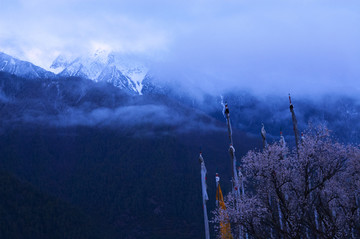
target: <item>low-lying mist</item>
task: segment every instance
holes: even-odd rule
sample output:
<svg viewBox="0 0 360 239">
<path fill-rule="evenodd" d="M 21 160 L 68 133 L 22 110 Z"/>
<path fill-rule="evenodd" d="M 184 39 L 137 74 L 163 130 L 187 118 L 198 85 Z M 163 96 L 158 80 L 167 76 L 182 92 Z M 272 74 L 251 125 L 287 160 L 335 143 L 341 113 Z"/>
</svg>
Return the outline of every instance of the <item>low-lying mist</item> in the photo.
<svg viewBox="0 0 360 239">
<path fill-rule="evenodd" d="M 196 130 L 205 131 L 219 130 L 215 120 L 201 112 L 180 104 L 172 99 L 165 96 L 159 97 L 130 95 L 109 84 L 95 83 L 89 80 L 74 78 L 55 80 L 28 80 L 12 76 L 2 77 L 0 95 L 2 118 L 3 124 L 9 125 L 16 124 L 37 124 L 55 127 L 67 127 L 78 126 L 118 128 L 128 129 L 135 134 L 147 135 L 177 133 L 183 133 Z"/>
</svg>

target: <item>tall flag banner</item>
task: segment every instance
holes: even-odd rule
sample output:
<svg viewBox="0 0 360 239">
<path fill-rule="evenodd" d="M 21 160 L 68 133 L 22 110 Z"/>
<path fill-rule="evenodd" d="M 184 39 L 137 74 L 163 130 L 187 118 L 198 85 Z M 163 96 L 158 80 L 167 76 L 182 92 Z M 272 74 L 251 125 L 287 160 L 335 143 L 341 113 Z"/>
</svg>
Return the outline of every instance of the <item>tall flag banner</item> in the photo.
<svg viewBox="0 0 360 239">
<path fill-rule="evenodd" d="M 267 146 L 266 137 L 266 131 L 263 123 L 262 122 L 261 134 L 263 142 L 263 148 L 264 150 Z"/>
<path fill-rule="evenodd" d="M 230 117 L 228 105 L 229 104 L 225 103 L 225 112 L 224 112 L 226 116 L 228 129 L 229 139 L 230 142 L 229 151 L 231 159 L 232 167 L 232 172 L 233 188 L 233 192 L 238 195 L 240 195 L 239 192 L 238 187 L 239 189 L 239 183 L 238 176 L 236 168 L 236 163 L 235 148 L 233 147 L 232 130 L 230 119 Z"/>
<path fill-rule="evenodd" d="M 297 121 L 296 116 L 294 111 L 294 107 L 291 101 L 291 97 L 289 93 L 289 95 L 290 111 L 292 115 L 293 127 L 295 137 L 296 147 L 298 152 L 299 150 L 299 133 L 297 125 Z"/>
<path fill-rule="evenodd" d="M 201 165 L 201 176 L 202 194 L 203 203 L 204 217 L 205 233 L 205 237 L 206 239 L 210 239 L 209 227 L 209 223 L 207 214 L 206 201 L 209 200 L 208 198 L 206 181 L 206 177 L 207 171 L 206 169 L 204 160 L 202 156 L 202 153 L 200 153 L 199 157 L 199 161 Z"/>
<path fill-rule="evenodd" d="M 285 139 L 283 135 L 282 131 L 280 131 L 280 138 L 279 142 L 282 148 L 286 148 L 286 144 Z"/>
<path fill-rule="evenodd" d="M 216 185 L 216 190 L 218 187 L 220 182 L 220 178 L 217 172 L 215 177 Z M 216 196 L 216 207 L 220 206 L 219 205 L 218 199 Z"/>
<path fill-rule="evenodd" d="M 239 183 L 240 189 L 240 193 L 242 197 L 242 199 L 245 195 L 244 181 L 244 177 L 241 171 L 241 167 L 238 167 L 238 173 Z"/>
<path fill-rule="evenodd" d="M 302 144 L 305 140 L 305 137 L 303 131 L 301 134 L 301 142 Z"/>
<path fill-rule="evenodd" d="M 286 148 L 286 142 L 284 137 L 282 131 L 280 131 L 280 139 L 279 141 L 280 145 L 284 151 Z M 283 152 L 282 157 L 284 159 L 286 159 L 286 155 L 285 152 Z"/>
<path fill-rule="evenodd" d="M 239 189 L 241 197 L 241 199 L 244 199 L 245 195 L 244 181 L 244 177 L 242 173 L 241 174 L 241 169 L 239 166 L 238 171 L 239 183 L 240 189 Z M 242 226 L 240 227 L 240 231 L 239 235 L 240 233 L 239 239 L 240 239 L 244 238 L 244 234 L 246 239 L 248 239 L 248 233 L 244 231 L 244 227 Z"/>
<path fill-rule="evenodd" d="M 283 224 L 283 220 L 280 204 L 279 199 L 277 199 L 278 215 L 280 225 L 280 229 L 283 230 L 284 228 Z M 286 148 L 286 144 L 285 139 L 283 135 L 282 131 L 280 131 L 280 138 L 279 142 L 281 147 L 283 148 L 281 149 L 285 149 Z M 285 152 L 283 152 L 282 157 L 282 159 L 286 159 L 286 155 Z M 285 192 L 285 198 L 287 198 L 287 194 Z"/>
<path fill-rule="evenodd" d="M 220 238 L 223 239 L 233 239 L 232 235 L 231 234 L 231 228 L 228 217 L 226 214 L 226 206 L 224 201 L 222 192 L 219 181 L 220 181 L 220 178 L 217 173 L 216 176 L 216 182 L 217 186 L 216 195 L 216 201 L 220 211 L 222 220 L 220 223 Z"/>
</svg>

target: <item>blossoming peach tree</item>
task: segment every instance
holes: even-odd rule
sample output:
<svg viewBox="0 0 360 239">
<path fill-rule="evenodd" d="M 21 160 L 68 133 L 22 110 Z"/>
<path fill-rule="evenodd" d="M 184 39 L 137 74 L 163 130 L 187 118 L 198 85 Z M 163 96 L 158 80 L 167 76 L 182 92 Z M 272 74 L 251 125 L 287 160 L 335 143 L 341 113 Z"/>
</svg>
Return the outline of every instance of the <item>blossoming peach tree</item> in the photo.
<svg viewBox="0 0 360 239">
<path fill-rule="evenodd" d="M 225 220 L 230 222 L 234 238 L 248 237 L 253 238 L 360 238 L 360 150 L 359 145 L 347 145 L 337 142 L 329 136 L 329 132 L 324 126 L 307 131 L 298 149 L 291 150 L 282 143 L 277 142 L 270 144 L 264 149 L 260 151 L 250 151 L 241 159 L 241 171 L 245 179 L 246 194 L 240 196 L 230 192 L 225 199 L 226 208 L 225 212 L 219 208 L 215 210 L 212 222 L 216 225 Z"/>
</svg>

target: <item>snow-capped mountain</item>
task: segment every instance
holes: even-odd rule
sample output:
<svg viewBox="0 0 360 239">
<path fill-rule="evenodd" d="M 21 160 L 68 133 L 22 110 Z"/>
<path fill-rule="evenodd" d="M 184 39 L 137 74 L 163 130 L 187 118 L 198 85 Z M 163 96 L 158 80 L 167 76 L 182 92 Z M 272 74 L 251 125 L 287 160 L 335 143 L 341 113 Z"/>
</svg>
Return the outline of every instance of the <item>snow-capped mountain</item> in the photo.
<svg viewBox="0 0 360 239">
<path fill-rule="evenodd" d="M 1 52 L 0 53 L 0 71 L 6 72 L 12 74 L 22 77 L 29 78 L 29 79 L 44 78 L 51 78 L 55 77 L 55 74 L 51 72 L 45 70 L 31 63 L 26 61 L 22 61 L 6 54 Z"/>
<path fill-rule="evenodd" d="M 73 60 L 73 59 L 66 57 L 62 55 L 60 55 L 55 59 L 50 67 L 51 71 L 57 74 L 63 71 Z"/>
<path fill-rule="evenodd" d="M 0 71 L 6 72 L 18 76 L 31 79 L 44 78 L 64 77 L 75 76 L 90 79 L 96 82 L 108 82 L 115 86 L 128 91 L 134 94 L 142 94 L 143 86 L 143 80 L 150 77 L 147 76 L 148 70 L 141 61 L 131 57 L 118 54 L 113 52 L 108 52 L 103 50 L 99 50 L 92 54 L 87 56 L 83 56 L 75 58 L 67 57 L 60 55 L 54 60 L 50 67 L 51 71 L 48 71 L 29 62 L 20 60 L 1 52 L 0 53 Z"/>
<path fill-rule="evenodd" d="M 108 82 L 117 87 L 126 89 L 137 94 L 142 94 L 143 82 L 148 70 L 143 64 L 136 60 L 112 52 L 108 52 L 104 50 L 97 50 L 95 53 L 87 56 L 78 57 L 72 60 L 60 55 L 52 64 L 51 69 L 55 72 L 59 72 L 58 76 L 76 76 L 90 79 L 98 82 L 103 81 Z"/>
</svg>

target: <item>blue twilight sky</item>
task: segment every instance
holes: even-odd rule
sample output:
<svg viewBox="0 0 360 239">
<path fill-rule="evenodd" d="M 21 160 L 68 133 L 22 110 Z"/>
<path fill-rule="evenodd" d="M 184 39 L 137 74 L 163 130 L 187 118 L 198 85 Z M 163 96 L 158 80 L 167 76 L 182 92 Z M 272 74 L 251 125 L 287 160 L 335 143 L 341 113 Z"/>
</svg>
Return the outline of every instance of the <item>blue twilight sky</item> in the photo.
<svg viewBox="0 0 360 239">
<path fill-rule="evenodd" d="M 60 54 L 76 56 L 93 52 L 98 48 L 137 56 L 151 61 L 151 69 L 159 79 L 180 81 L 186 86 L 199 87 L 208 92 L 216 92 L 229 88 L 249 89 L 255 92 L 266 92 L 284 94 L 288 92 L 297 93 L 331 93 L 360 94 L 360 1 L 355 0 L 192 0 L 53 0 L 0 0 L 0 51 L 34 63 L 48 69 L 52 61 Z"/>
</svg>

